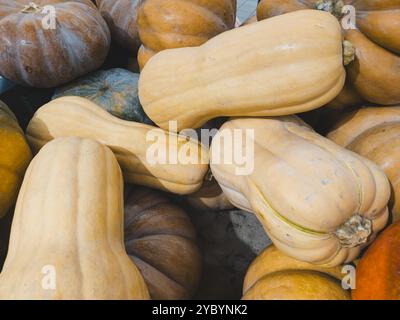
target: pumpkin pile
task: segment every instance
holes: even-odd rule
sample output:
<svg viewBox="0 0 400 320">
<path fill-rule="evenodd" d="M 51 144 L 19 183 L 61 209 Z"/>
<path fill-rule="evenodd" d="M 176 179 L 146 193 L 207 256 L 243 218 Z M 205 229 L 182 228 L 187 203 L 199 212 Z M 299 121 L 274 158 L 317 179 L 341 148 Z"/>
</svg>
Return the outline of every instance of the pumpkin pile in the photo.
<svg viewBox="0 0 400 320">
<path fill-rule="evenodd" d="M 31 90 L 49 88 L 46 104 L 32 105 L 28 125 L 22 129 L 16 116 L 24 106 L 4 95 L 9 107 L 0 100 L 0 219 L 7 214 L 12 218 L 11 232 L 1 231 L 0 240 L 9 239 L 7 256 L 0 274 L 0 299 L 195 299 L 197 290 L 207 275 L 201 272 L 207 260 L 207 253 L 201 250 L 207 230 L 198 237 L 193 217 L 210 210 L 222 215 L 231 210 L 245 210 L 260 223 L 273 244 L 265 248 L 249 266 L 243 284 L 242 300 L 299 300 L 400 299 L 400 77 L 400 1 L 276 0 L 259 0 L 257 15 L 235 28 L 238 3 L 234 0 L 33 0 L 0 0 L 0 75 Z M 138 64 L 140 70 L 129 72 L 123 62 L 108 55 L 110 48 L 121 50 Z M 354 16 L 355 24 L 350 28 L 345 27 L 346 9 Z M 215 132 L 203 140 L 205 130 Z"/>
</svg>

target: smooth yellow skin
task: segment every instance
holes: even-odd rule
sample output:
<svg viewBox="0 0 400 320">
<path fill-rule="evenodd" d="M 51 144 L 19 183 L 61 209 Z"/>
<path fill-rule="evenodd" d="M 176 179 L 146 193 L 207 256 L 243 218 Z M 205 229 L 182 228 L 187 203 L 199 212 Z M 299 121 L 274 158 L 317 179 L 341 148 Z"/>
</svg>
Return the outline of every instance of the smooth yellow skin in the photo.
<svg viewBox="0 0 400 320">
<path fill-rule="evenodd" d="M 19 188 L 22 182 L 23 176 L 31 160 L 32 156 L 30 149 L 25 139 L 25 137 L 14 115 L 4 103 L 0 101 L 0 218 L 5 215 L 15 202 Z"/>
<path fill-rule="evenodd" d="M 113 153 L 106 147 L 93 140 L 84 140 L 77 138 L 61 138 L 48 143 L 31 162 L 24 179 L 18 199 L 14 216 L 8 253 L 0 278 L 0 299 L 149 299 L 149 292 L 139 271 L 126 253 L 123 240 L 123 183 L 121 171 Z"/>
<path fill-rule="evenodd" d="M 303 300 L 309 300 L 313 299 L 324 300 L 345 300 L 350 298 L 349 293 L 341 288 L 340 283 L 344 275 L 342 272 L 342 266 L 329 268 L 315 265 L 294 259 L 284 254 L 273 245 L 271 245 L 262 252 L 251 264 L 246 274 L 243 286 L 243 300 L 270 300 L 274 299 Z"/>
<path fill-rule="evenodd" d="M 130 183 L 142 185 L 178 194 L 189 194 L 195 192 L 201 187 L 204 177 L 208 170 L 209 166 L 208 150 L 197 141 L 192 138 L 189 142 L 186 136 L 178 135 L 164 131 L 156 127 L 135 122 L 122 120 L 113 116 L 106 111 L 87 99 L 79 97 L 63 97 L 54 100 L 43 106 L 35 114 L 27 127 L 27 139 L 35 153 L 49 141 L 55 138 L 73 136 L 77 136 L 96 140 L 110 147 L 116 156 L 124 175 L 125 180 Z M 181 152 L 190 148 L 190 163 L 186 163 L 179 158 L 177 162 L 168 162 L 164 164 L 149 162 L 148 151 L 158 140 L 151 141 L 149 133 L 156 133 L 164 138 L 167 142 L 166 152 L 174 151 Z"/>
<path fill-rule="evenodd" d="M 168 122 L 172 120 L 178 121 L 178 131 L 187 128 L 198 128 L 208 120 L 220 116 L 275 116 L 300 113 L 323 106 L 337 96 L 343 87 L 345 80 L 345 71 L 343 65 L 341 28 L 336 18 L 329 13 L 312 10 L 303 10 L 283 15 L 224 32 L 198 47 L 165 50 L 152 57 L 142 71 L 139 83 L 139 97 L 146 114 L 159 126 L 164 129 L 168 129 Z"/>
<path fill-rule="evenodd" d="M 225 123 L 213 140 L 211 147 L 211 168 L 213 175 L 232 204 L 238 207 L 256 214 L 274 244 L 289 256 L 307 262 L 333 266 L 354 260 L 359 254 L 362 248 L 386 225 L 388 218 L 387 204 L 390 197 L 390 185 L 382 169 L 370 161 L 337 145 L 331 141 L 319 135 L 298 118 L 294 116 L 269 118 L 235 118 Z M 236 170 L 243 167 L 239 162 L 227 163 L 230 157 L 229 152 L 225 152 L 227 143 L 229 149 L 239 154 L 246 154 L 245 139 L 234 139 L 233 145 L 221 138 L 223 134 L 253 130 L 255 136 L 248 139 L 254 146 L 254 170 L 244 175 L 237 175 Z M 335 233 L 355 214 L 367 218 L 372 224 L 371 233 L 364 243 L 353 242 L 349 245 L 342 245 Z M 251 154 L 247 161 L 251 163 Z"/>
</svg>

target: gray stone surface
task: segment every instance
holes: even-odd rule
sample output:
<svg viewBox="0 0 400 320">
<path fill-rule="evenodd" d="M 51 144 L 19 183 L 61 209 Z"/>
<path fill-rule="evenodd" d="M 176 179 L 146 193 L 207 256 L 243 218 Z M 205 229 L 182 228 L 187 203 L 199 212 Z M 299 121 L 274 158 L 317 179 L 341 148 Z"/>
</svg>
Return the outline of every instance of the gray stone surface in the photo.
<svg viewBox="0 0 400 320">
<path fill-rule="evenodd" d="M 249 265 L 256 256 L 267 246 L 271 243 L 258 220 L 253 214 L 244 211 L 238 210 L 222 212 L 196 212 L 189 210 L 192 220 L 196 227 L 198 234 L 198 240 L 203 256 L 203 277 L 196 298 L 201 299 L 241 299 L 242 284 L 245 274 Z"/>
</svg>

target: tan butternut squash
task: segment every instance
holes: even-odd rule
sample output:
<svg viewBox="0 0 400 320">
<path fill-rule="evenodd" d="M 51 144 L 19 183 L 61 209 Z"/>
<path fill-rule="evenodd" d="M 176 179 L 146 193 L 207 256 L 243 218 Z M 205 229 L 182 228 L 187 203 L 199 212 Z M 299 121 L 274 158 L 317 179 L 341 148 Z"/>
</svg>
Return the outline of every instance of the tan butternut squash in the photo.
<svg viewBox="0 0 400 320">
<path fill-rule="evenodd" d="M 243 287 L 243 300 L 350 300 L 350 293 L 344 290 L 341 286 L 341 280 L 345 274 L 342 274 L 342 266 L 338 266 L 329 268 L 318 266 L 296 260 L 287 256 L 277 249 L 275 246 L 271 245 L 260 254 L 251 264 L 245 276 Z"/>
<path fill-rule="evenodd" d="M 106 147 L 92 140 L 84 140 L 72 137 L 54 140 L 45 146 L 33 160 L 27 171 L 18 199 L 12 226 L 9 250 L 0 278 L 0 299 L 149 299 L 148 290 L 140 273 L 125 251 L 123 240 L 123 183 L 120 169 L 113 153 Z"/>
<path fill-rule="evenodd" d="M 20 186 L 22 182 L 23 176 L 31 160 L 32 156 L 31 151 L 25 139 L 23 132 L 19 126 L 17 120 L 11 110 L 0 100 L 0 218 L 4 216 L 15 203 Z"/>
<path fill-rule="evenodd" d="M 363 108 L 343 116 L 336 124 L 327 137 L 336 143 L 353 151 L 371 160 L 380 166 L 385 172 L 391 184 L 393 190 L 390 208 L 393 215 L 393 220 L 396 221 L 400 219 L 400 122 L 400 106 L 395 106 L 391 107 L 375 107 Z"/>
<path fill-rule="evenodd" d="M 345 39 L 351 42 L 355 50 L 354 61 L 346 66 L 349 82 L 362 98 L 373 103 L 391 105 L 400 103 L 400 92 L 398 84 L 400 80 L 400 32 L 399 24 L 400 18 L 400 2 L 396 0 L 261 0 L 257 9 L 257 18 L 261 20 L 297 10 L 316 9 L 330 12 L 340 19 L 344 18 L 343 22 L 347 24 L 344 33 Z M 351 5 L 355 10 L 347 13 L 345 18 L 343 15 L 343 5 Z M 355 14 L 355 26 L 349 26 L 349 20 Z"/>
<path fill-rule="evenodd" d="M 238 207 L 256 214 L 271 239 L 278 248 L 291 257 L 310 263 L 333 266 L 354 260 L 359 254 L 361 249 L 373 239 L 378 231 L 386 225 L 388 217 L 387 205 L 390 195 L 390 185 L 382 169 L 370 161 L 337 145 L 331 141 L 319 135 L 295 116 L 272 118 L 239 118 L 226 122 L 214 138 L 211 147 L 211 169 L 214 176 L 231 202 Z M 235 131 L 247 134 L 243 139 L 235 138 Z M 237 154 L 245 155 L 243 159 L 232 161 Z"/>
<path fill-rule="evenodd" d="M 291 114 L 308 111 L 322 106 L 337 96 L 344 85 L 345 73 L 343 62 L 341 28 L 336 18 L 328 13 L 314 10 L 304 10 L 295 12 L 258 22 L 220 34 L 199 47 L 172 49 L 161 52 L 151 59 L 143 70 L 139 82 L 139 98 L 146 113 L 159 127 L 166 129 L 170 120 L 178 121 L 177 131 L 187 128 L 198 128 L 208 120 L 220 116 L 274 116 Z"/>
<path fill-rule="evenodd" d="M 124 174 L 126 181 L 159 189 L 179 194 L 193 193 L 199 189 L 208 170 L 208 150 L 202 147 L 197 141 L 188 139 L 187 137 L 166 132 L 153 126 L 122 120 L 113 116 L 89 100 L 79 97 L 61 97 L 50 102 L 39 109 L 34 115 L 27 128 L 27 138 L 35 153 L 45 144 L 52 139 L 60 137 L 75 136 L 94 139 L 110 147 L 115 154 Z M 177 154 L 177 160 L 167 157 L 165 163 L 156 155 L 159 150 L 158 156 L 163 152 Z M 184 158 L 183 154 L 188 154 Z"/>
</svg>

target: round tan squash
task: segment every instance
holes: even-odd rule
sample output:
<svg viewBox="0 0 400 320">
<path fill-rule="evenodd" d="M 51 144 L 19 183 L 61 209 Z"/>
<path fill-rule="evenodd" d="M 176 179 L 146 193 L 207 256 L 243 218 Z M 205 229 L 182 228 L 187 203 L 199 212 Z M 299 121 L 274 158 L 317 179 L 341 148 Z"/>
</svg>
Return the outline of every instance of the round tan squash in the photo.
<svg viewBox="0 0 400 320">
<path fill-rule="evenodd" d="M 343 87 L 345 80 L 345 72 L 343 63 L 341 27 L 336 19 L 328 13 L 314 10 L 304 10 L 291 13 L 231 30 L 219 35 L 198 47 L 166 50 L 153 57 L 143 70 L 139 82 L 139 97 L 146 114 L 161 128 L 168 128 L 169 121 L 178 121 L 177 131 L 187 128 L 198 128 L 210 119 L 222 116 L 274 116 L 298 113 L 318 108 L 335 98 Z"/>
<path fill-rule="evenodd" d="M 355 60 L 347 66 L 348 75 L 350 82 L 361 96 L 365 100 L 375 103 L 389 105 L 400 103 L 400 91 L 398 85 L 400 81 L 400 36 L 400 2 L 395 0 L 285 0 L 262 0 L 259 4 L 257 10 L 258 21 L 293 11 L 307 9 L 316 9 L 328 11 L 341 18 L 343 5 L 350 5 L 355 8 L 356 20 L 356 29 L 351 29 L 344 30 L 346 40 L 350 41 L 355 49 Z"/>
<path fill-rule="evenodd" d="M 302 261 L 323 265 L 333 266 L 352 261 L 358 256 L 362 248 L 366 246 L 387 223 L 388 215 L 387 203 L 390 197 L 390 185 L 382 169 L 372 162 L 339 146 L 318 134 L 298 118 L 293 116 L 270 118 L 238 118 L 225 123 L 213 140 L 210 151 L 212 172 L 227 197 L 235 206 L 256 214 L 274 244 L 287 255 Z M 239 130 L 246 133 L 242 139 L 227 139 Z M 233 153 L 243 155 L 245 162 L 231 161 Z"/>
<path fill-rule="evenodd" d="M 127 252 L 141 272 L 148 287 L 152 299 L 160 300 L 171 299 L 190 299 L 194 293 L 200 279 L 202 262 L 200 252 L 196 244 L 196 232 L 189 218 L 184 210 L 170 202 L 165 196 L 158 192 L 150 189 L 134 187 L 126 193 L 125 208 L 125 244 Z"/>
<path fill-rule="evenodd" d="M 94 139 L 110 147 L 115 154 L 124 174 L 124 178 L 128 182 L 151 187 L 179 194 L 188 194 L 197 191 L 201 186 L 209 167 L 208 151 L 199 142 L 181 135 L 167 132 L 155 127 L 136 122 L 122 120 L 113 116 L 99 106 L 87 99 L 79 97 L 61 97 L 50 102 L 39 109 L 34 115 L 27 128 L 27 137 L 33 151 L 36 152 L 49 141 L 55 138 L 71 136 Z M 170 152 L 175 155 L 178 151 L 177 161 L 166 159 L 166 163 L 161 163 L 162 159 L 153 156 L 162 153 L 170 154 Z M 179 157 L 183 154 L 188 157 Z"/>
<path fill-rule="evenodd" d="M 106 21 L 110 29 L 111 33 L 112 39 L 121 46 L 128 49 L 133 52 L 137 51 L 140 45 L 140 41 L 138 32 L 137 21 L 138 8 L 145 0 L 96 0 L 97 7 L 98 7 L 101 14 Z"/>
<path fill-rule="evenodd" d="M 385 172 L 390 181 L 393 190 L 390 208 L 393 215 L 393 220 L 396 221 L 400 219 L 400 106 L 392 107 L 370 107 L 361 109 L 351 113 L 343 117 L 338 122 L 327 137 L 336 143 L 353 151 L 371 160 L 380 166 Z"/>
<path fill-rule="evenodd" d="M 210 0 L 206 1 L 202 0 L 146 0 L 140 8 L 138 15 L 138 25 L 140 38 L 143 44 L 138 53 L 138 59 L 141 70 L 149 59 L 158 52 L 166 49 L 198 46 L 215 36 L 234 27 L 236 15 L 236 0 Z"/>
<path fill-rule="evenodd" d="M 32 155 L 29 147 L 25 139 L 24 133 L 19 126 L 16 118 L 9 108 L 0 100 L 0 218 L 4 216 L 15 202 L 25 172 L 32 158 Z"/>
<path fill-rule="evenodd" d="M 11 231 L 9 250 L 0 278 L 0 299 L 149 299 L 148 290 L 140 273 L 125 251 L 123 240 L 123 184 L 121 171 L 113 154 L 108 148 L 92 140 L 84 140 L 77 138 L 61 138 L 53 141 L 46 145 L 33 160 L 27 171 L 18 199 Z"/>
<path fill-rule="evenodd" d="M 89 0 L 0 0 L 0 74 L 7 78 L 22 85 L 47 88 L 58 86 L 96 69 L 105 61 L 110 45 L 110 33 L 106 23 L 93 3 Z"/>
<path fill-rule="evenodd" d="M 314 265 L 296 260 L 285 255 L 275 247 L 271 245 L 260 254 L 251 264 L 246 274 L 243 287 L 243 300 L 350 300 L 350 294 L 341 287 L 341 280 L 344 275 L 341 266 L 331 268 L 327 268 Z"/>
</svg>

